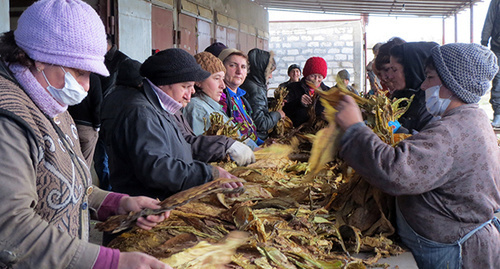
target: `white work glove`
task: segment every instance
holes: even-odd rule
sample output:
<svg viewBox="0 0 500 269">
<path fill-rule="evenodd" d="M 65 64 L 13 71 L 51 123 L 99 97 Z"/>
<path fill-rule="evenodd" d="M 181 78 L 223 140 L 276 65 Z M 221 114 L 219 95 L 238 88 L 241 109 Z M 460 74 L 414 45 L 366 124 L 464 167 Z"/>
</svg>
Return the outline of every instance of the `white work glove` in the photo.
<svg viewBox="0 0 500 269">
<path fill-rule="evenodd" d="M 245 166 L 254 162 L 255 162 L 255 156 L 251 148 L 244 144 L 238 141 L 235 141 L 227 151 L 227 152 L 230 156 L 232 160 L 236 162 L 238 166 Z"/>
</svg>

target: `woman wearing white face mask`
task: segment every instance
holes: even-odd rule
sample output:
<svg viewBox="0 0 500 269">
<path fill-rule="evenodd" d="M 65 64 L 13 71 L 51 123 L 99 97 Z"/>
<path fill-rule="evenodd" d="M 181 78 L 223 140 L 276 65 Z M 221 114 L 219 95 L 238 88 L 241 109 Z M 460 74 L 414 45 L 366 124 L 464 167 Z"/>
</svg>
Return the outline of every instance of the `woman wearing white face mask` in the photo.
<svg viewBox="0 0 500 269">
<path fill-rule="evenodd" d="M 104 64 L 106 45 L 104 27 L 98 15 L 88 4 L 79 0 L 39 0 L 25 10 L 19 18 L 17 30 L 4 33 L 0 36 L 0 151 L 2 155 L 0 162 L 0 240 L 0 267 L 17 268 L 138 268 L 171 268 L 153 257 L 140 253 L 124 253 L 88 242 L 90 209 L 101 221 L 112 215 L 122 214 L 147 208 L 159 208 L 157 201 L 147 197 L 134 197 L 100 190 L 92 185 L 91 175 L 80 148 L 75 125 L 66 107 L 79 103 L 88 93 L 90 71 L 105 76 L 109 74 Z M 137 225 L 142 228 L 149 229 L 165 218 L 166 214 L 159 216 L 149 216 L 138 221 Z"/>
<path fill-rule="evenodd" d="M 363 123 L 359 108 L 351 97 L 346 96 L 337 106 L 336 122 L 346 131 L 342 138 L 340 156 L 369 182 L 374 186 L 397 197 L 397 221 L 398 233 L 404 244 L 410 248 L 420 268 L 496 268 L 500 262 L 500 223 L 493 213 L 500 208 L 500 150 L 486 113 L 476 104 L 488 89 L 490 81 L 498 70 L 496 57 L 490 50 L 477 44 L 461 44 L 457 43 L 433 47 L 426 69 L 426 79 L 421 86 L 426 92 L 426 106 L 431 113 L 442 118 L 428 124 L 417 134 L 401 142 L 395 147 L 385 144 Z"/>
<path fill-rule="evenodd" d="M 47 90 L 58 103 L 62 105 L 75 105 L 81 102 L 87 95 L 88 85 L 86 90 L 75 78 L 70 72 L 65 70 L 61 65 L 60 67 L 64 73 L 64 84 L 62 88 L 57 88 L 51 85 L 45 74 L 45 70 L 43 68 L 43 63 L 37 62 L 34 64 L 41 66 L 36 70 L 41 70 L 41 74 L 44 76 L 45 81 L 48 85 L 46 88 Z M 80 71 L 85 78 L 83 82 L 83 78 L 81 83 L 86 83 L 87 77 L 91 72 L 84 72 Z"/>
</svg>

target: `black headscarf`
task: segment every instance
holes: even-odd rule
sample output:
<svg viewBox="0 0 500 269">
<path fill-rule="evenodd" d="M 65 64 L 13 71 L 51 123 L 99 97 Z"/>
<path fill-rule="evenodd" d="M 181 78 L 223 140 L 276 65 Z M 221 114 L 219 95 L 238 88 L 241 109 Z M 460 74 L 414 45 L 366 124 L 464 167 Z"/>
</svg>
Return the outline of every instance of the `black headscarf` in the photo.
<svg viewBox="0 0 500 269">
<path fill-rule="evenodd" d="M 406 89 L 419 89 L 421 84 L 425 79 L 425 63 L 427 58 L 431 56 L 431 49 L 436 46 L 440 46 L 435 42 L 409 42 L 393 47 L 391 50 L 391 56 L 397 58 L 399 63 L 403 65 L 405 77 L 406 85 Z"/>
</svg>

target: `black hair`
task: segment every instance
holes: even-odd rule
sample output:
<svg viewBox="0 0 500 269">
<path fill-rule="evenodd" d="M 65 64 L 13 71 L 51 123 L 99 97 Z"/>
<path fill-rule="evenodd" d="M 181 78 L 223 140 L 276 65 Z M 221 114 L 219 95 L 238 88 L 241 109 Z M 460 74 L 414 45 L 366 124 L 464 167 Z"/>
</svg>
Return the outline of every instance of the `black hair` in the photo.
<svg viewBox="0 0 500 269">
<path fill-rule="evenodd" d="M 106 40 L 108 45 L 113 45 L 113 36 L 110 34 L 106 34 Z"/>
<path fill-rule="evenodd" d="M 381 70 L 384 64 L 386 64 L 390 62 L 391 49 L 395 46 L 400 45 L 405 43 L 407 42 L 402 39 L 397 37 L 393 37 L 395 38 L 392 38 L 386 43 L 380 46 L 378 54 L 376 58 L 375 59 L 375 65 L 376 69 Z"/>
<path fill-rule="evenodd" d="M 404 54 L 404 50 L 403 46 L 399 45 L 395 45 L 397 46 L 392 47 L 390 51 L 390 57 L 394 58 L 399 64 L 403 65 Z"/>
<path fill-rule="evenodd" d="M 201 87 L 200 87 L 195 84 L 195 86 L 194 84 L 195 91 L 194 95 L 198 94 L 203 91 Z"/>
<path fill-rule="evenodd" d="M 435 62 L 432 56 L 429 56 L 425 61 L 425 63 L 424 68 L 436 71 L 436 72 L 438 76 L 441 81 L 441 83 L 447 87 L 448 87 L 445 83 L 443 79 L 441 77 L 436 67 Z"/>
<path fill-rule="evenodd" d="M 26 52 L 21 49 L 16 43 L 15 40 L 14 31 L 10 31 L 3 33 L 0 37 L 0 58 L 9 64 L 16 63 L 20 64 L 29 68 L 31 68 L 35 64 L 33 60 L 28 56 Z"/>
<path fill-rule="evenodd" d="M 431 56 L 427 58 L 425 62 L 425 66 L 424 67 L 432 70 L 436 70 L 437 71 L 434 60 L 432 56 Z"/>
</svg>

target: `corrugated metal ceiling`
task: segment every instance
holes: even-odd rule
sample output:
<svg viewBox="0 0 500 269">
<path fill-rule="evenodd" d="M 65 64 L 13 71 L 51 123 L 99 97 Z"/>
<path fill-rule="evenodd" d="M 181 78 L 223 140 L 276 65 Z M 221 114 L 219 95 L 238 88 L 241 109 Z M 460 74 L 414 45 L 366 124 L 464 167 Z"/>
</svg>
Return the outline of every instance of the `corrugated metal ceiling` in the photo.
<svg viewBox="0 0 500 269">
<path fill-rule="evenodd" d="M 396 16 L 423 16 L 428 17 L 432 16 L 447 17 L 452 16 L 461 11 L 482 0 L 414 0 L 321 0 L 293 0 L 289 1 L 277 0 L 251 0 L 269 9 L 286 10 L 295 10 L 319 12 L 326 13 L 349 14 L 389 15 Z"/>
</svg>

